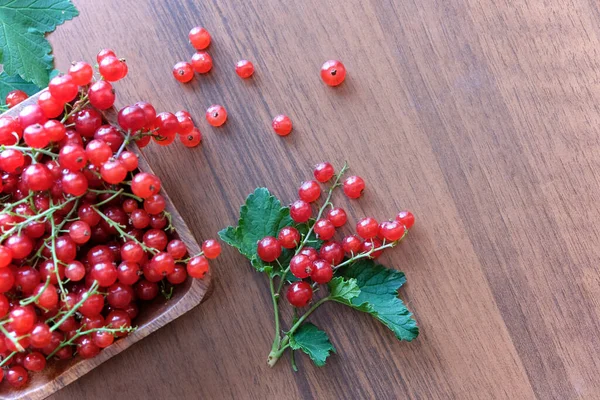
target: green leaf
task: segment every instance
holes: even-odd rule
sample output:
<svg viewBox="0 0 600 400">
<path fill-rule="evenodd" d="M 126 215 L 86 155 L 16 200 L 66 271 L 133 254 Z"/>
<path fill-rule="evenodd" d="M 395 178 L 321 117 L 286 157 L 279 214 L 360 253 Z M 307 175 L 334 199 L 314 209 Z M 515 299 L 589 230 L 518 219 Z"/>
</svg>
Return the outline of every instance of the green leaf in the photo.
<svg viewBox="0 0 600 400">
<path fill-rule="evenodd" d="M 294 350 L 301 350 L 309 356 L 316 366 L 323 367 L 327 358 L 331 352 L 337 352 L 330 341 L 327 334 L 311 323 L 305 323 L 299 327 L 296 331 L 290 338 L 290 347 Z"/>
<path fill-rule="evenodd" d="M 10 76 L 3 71 L 0 75 L 0 101 L 3 102 L 6 97 L 8 93 L 14 90 L 20 90 L 30 95 L 37 93 L 40 89 L 39 87 L 32 83 L 27 82 L 18 76 Z"/>
<path fill-rule="evenodd" d="M 49 80 L 49 74 L 53 67 L 53 59 L 51 46 L 45 38 L 45 34 L 54 30 L 56 26 L 77 16 L 78 12 L 70 0 L 9 0 L 0 5 L 0 62 L 7 74 L 12 76 L 19 75 L 26 81 L 30 81 L 40 87 L 46 87 Z"/>
<path fill-rule="evenodd" d="M 376 264 L 371 260 L 363 259 L 341 269 L 340 274 L 346 278 L 355 279 L 360 292 L 357 296 L 351 299 L 351 307 L 370 314 L 391 329 L 399 340 L 411 341 L 418 336 L 419 330 L 417 325 L 411 314 L 404 304 L 398 297 L 398 290 L 406 281 L 404 273 Z"/>
<path fill-rule="evenodd" d="M 346 279 L 342 277 L 334 277 L 328 284 L 330 292 L 329 297 L 333 300 L 347 305 L 352 306 L 352 300 L 358 296 L 361 291 L 357 283 L 357 280 L 353 278 L 349 279 Z"/>
<path fill-rule="evenodd" d="M 229 227 L 219 232 L 221 239 L 230 245 L 238 249 L 239 252 L 251 260 L 252 265 L 259 271 L 263 272 L 267 266 L 257 255 L 257 242 L 261 239 L 267 236 L 276 236 L 280 229 L 286 226 L 294 225 L 289 215 L 289 207 L 281 207 L 281 202 L 265 188 L 257 188 L 253 193 L 248 196 L 245 203 L 240 210 L 240 218 L 236 227 Z M 286 257 L 291 258 L 290 251 L 286 251 Z M 282 255 L 282 262 L 286 261 Z"/>
</svg>

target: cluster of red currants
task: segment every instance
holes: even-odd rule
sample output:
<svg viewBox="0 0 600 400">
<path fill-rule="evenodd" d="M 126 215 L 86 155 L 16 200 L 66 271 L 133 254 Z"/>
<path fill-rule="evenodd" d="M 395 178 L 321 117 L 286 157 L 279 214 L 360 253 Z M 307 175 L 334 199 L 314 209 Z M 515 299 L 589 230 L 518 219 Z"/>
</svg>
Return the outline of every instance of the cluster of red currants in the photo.
<svg viewBox="0 0 600 400">
<path fill-rule="evenodd" d="M 188 255 L 188 249 L 173 230 L 165 199 L 160 193 L 161 181 L 156 175 L 138 170 L 138 156 L 126 147 L 134 142 L 143 147 L 152 138 L 161 145 L 171 143 L 177 133 L 191 137 L 182 141 L 186 144 L 199 143 L 199 134 L 187 112 L 157 114 L 152 104 L 142 102 L 120 109 L 117 126 L 106 123 L 101 112 L 114 104 L 115 94 L 111 83 L 127 75 L 127 65 L 109 49 L 98 53 L 99 72 L 103 79 L 94 82 L 94 69 L 86 62 L 74 63 L 68 73 L 54 78 L 35 104 L 25 106 L 16 117 L 0 116 L 0 336 L 0 382 L 4 378 L 14 387 L 21 387 L 28 382 L 28 371 L 42 371 L 48 358 L 69 359 L 76 353 L 85 358 L 93 357 L 115 340 L 134 330 L 135 319 L 144 303 L 152 300 L 161 293 L 169 299 L 175 286 L 183 283 L 189 277 L 203 279 L 209 268 L 208 259 L 216 258 L 221 252 L 221 245 L 215 240 L 205 240 L 200 254 Z"/>
<path fill-rule="evenodd" d="M 189 40 L 192 45 L 197 51 L 192 57 L 190 62 L 182 61 L 175 64 L 172 71 L 174 78 L 178 81 L 184 83 L 190 82 L 194 76 L 194 72 L 201 74 L 207 73 L 212 69 L 213 63 L 212 58 L 208 52 L 204 51 L 211 43 L 211 35 L 204 27 L 195 27 L 188 33 Z M 338 86 L 345 80 L 346 70 L 344 66 L 340 61 L 334 60 L 329 60 L 324 63 L 321 68 L 321 77 L 324 83 L 330 86 Z M 217 127 L 223 125 L 226 121 L 227 117 L 227 113 L 224 107 L 220 105 L 211 105 L 206 112 L 206 120 L 213 126 Z M 291 119 L 287 116 L 282 114 L 276 116 L 272 121 L 272 129 L 280 136 L 286 136 L 290 134 L 293 128 Z M 252 62 L 244 59 L 237 62 L 235 68 L 236 73 L 240 78 L 245 79 L 250 78 L 254 73 L 254 66 Z"/>
<path fill-rule="evenodd" d="M 257 254 L 262 260 L 269 263 L 277 260 L 282 253 L 282 249 L 295 249 L 295 253 L 289 264 L 289 271 L 300 280 L 290 284 L 287 293 L 287 299 L 294 307 L 304 307 L 311 301 L 313 293 L 313 287 L 317 284 L 327 284 L 332 278 L 336 269 L 362 258 L 378 258 L 386 248 L 390 248 L 397 244 L 414 224 L 414 215 L 408 211 L 401 211 L 395 219 L 379 223 L 373 217 L 366 217 L 359 220 L 356 225 L 356 234 L 346 235 L 340 242 L 333 240 L 337 229 L 343 227 L 347 221 L 347 214 L 343 208 L 333 206 L 331 202 L 331 194 L 334 189 L 341 185 L 346 196 L 354 200 L 361 196 L 365 187 L 365 181 L 360 176 L 349 176 L 341 183 L 337 183 L 345 170 L 341 170 L 337 177 L 306 238 L 310 237 L 311 231 L 324 242 L 318 251 L 313 247 L 306 245 L 307 241 L 302 239 L 300 232 L 293 226 L 284 227 L 278 233 L 277 238 L 268 236 L 258 241 Z M 322 190 L 319 183 L 326 183 L 336 176 L 334 168 L 330 163 L 325 162 L 317 165 L 313 171 L 315 179 L 302 183 L 298 191 L 299 199 L 290 205 L 290 218 L 298 224 L 308 223 L 313 213 L 311 204 L 320 199 Z M 311 278 L 313 285 L 301 279 Z"/>
</svg>

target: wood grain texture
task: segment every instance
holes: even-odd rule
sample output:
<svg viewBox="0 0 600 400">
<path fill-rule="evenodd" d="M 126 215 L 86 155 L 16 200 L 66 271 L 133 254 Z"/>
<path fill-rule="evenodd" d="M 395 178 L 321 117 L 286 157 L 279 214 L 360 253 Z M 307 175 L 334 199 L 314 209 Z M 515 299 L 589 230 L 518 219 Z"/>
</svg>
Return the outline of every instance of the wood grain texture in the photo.
<svg viewBox="0 0 600 400">
<path fill-rule="evenodd" d="M 59 68 L 64 70 L 72 60 L 92 59 L 99 48 L 112 47 L 130 63 L 130 77 L 117 85 L 119 105 L 147 99 L 163 110 L 189 109 L 204 132 L 203 146 L 189 151 L 177 146 L 144 151 L 197 238 L 214 237 L 218 230 L 236 220 L 239 205 L 256 186 L 267 186 L 284 201 L 294 200 L 297 184 L 310 176 L 311 165 L 326 159 L 340 166 L 344 160 L 369 183 L 365 196 L 355 203 L 337 198 L 350 211 L 353 221 L 367 213 L 382 220 L 407 207 L 417 214 L 417 225 L 403 246 L 383 256 L 382 262 L 405 270 L 409 282 L 402 294 L 420 323 L 422 334 L 415 343 L 399 343 L 382 325 L 367 316 L 329 304 L 313 318 L 316 324 L 327 327 L 339 352 L 321 370 L 299 356 L 300 373 L 292 373 L 285 357 L 272 371 L 264 364 L 273 332 L 267 284 L 234 249 L 226 249 L 215 266 L 216 288 L 210 300 L 58 393 L 56 399 L 240 398 L 261 399 L 283 398 L 542 399 L 600 398 L 599 272 L 600 252 L 600 196 L 599 85 L 600 9 L 595 1 L 421 0 L 332 0 L 160 1 L 75 0 L 82 14 L 51 35 Z M 171 66 L 193 54 L 186 37 L 190 27 L 202 23 L 213 34 L 214 71 L 184 86 L 171 77 Z M 342 60 L 348 69 L 348 80 L 338 89 L 327 88 L 319 79 L 319 66 L 330 57 Z M 231 118 L 222 129 L 211 129 L 203 119 L 204 110 L 213 102 L 225 105 Z M 280 139 L 269 130 L 273 115 L 288 114 L 296 126 L 291 136 Z M 253 79 L 242 81 L 234 74 L 234 63 L 243 57 L 255 63 L 257 71 Z"/>
</svg>

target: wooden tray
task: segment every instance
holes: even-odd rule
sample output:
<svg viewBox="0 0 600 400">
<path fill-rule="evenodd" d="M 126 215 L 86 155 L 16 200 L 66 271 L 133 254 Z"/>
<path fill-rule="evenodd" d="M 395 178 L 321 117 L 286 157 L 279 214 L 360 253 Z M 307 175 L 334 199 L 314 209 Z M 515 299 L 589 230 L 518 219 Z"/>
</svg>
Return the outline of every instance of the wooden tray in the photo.
<svg viewBox="0 0 600 400">
<path fill-rule="evenodd" d="M 140 309 L 140 313 L 135 322 L 139 328 L 126 337 L 116 340 L 114 344 L 103 350 L 96 357 L 89 359 L 83 359 L 77 356 L 70 360 L 55 360 L 49 361 L 46 368 L 40 372 L 33 372 L 29 374 L 30 380 L 22 389 L 14 389 L 7 383 L 0 383 L 0 399 L 24 399 L 33 400 L 45 398 L 87 373 L 104 362 L 132 345 L 195 307 L 208 297 L 211 280 L 210 270 L 203 280 L 188 278 L 186 282 L 176 287 L 173 293 L 173 297 L 167 301 L 160 294 L 155 301 Z M 196 254 L 201 251 L 201 247 L 197 242 L 183 219 L 173 204 L 167 193 L 163 189 L 161 193 L 166 201 L 166 210 L 171 213 L 173 225 L 175 229 L 175 236 L 185 243 L 190 254 Z M 139 170 L 147 172 L 153 172 L 144 156 L 135 144 L 128 148 L 139 156 Z M 16 117 L 22 108 L 37 101 L 38 93 L 3 114 Z M 115 116 L 113 111 L 105 115 L 108 121 L 114 124 Z"/>
</svg>

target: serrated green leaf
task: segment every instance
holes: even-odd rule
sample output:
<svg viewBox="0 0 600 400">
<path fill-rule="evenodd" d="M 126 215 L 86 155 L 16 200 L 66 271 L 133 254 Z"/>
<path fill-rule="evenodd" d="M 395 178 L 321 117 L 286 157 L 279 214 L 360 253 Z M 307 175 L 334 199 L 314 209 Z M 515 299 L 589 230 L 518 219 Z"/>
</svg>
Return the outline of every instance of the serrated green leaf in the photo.
<svg viewBox="0 0 600 400">
<path fill-rule="evenodd" d="M 8 93 L 14 90 L 20 90 L 30 95 L 37 93 L 40 89 L 39 87 L 32 83 L 25 81 L 21 77 L 17 76 L 10 76 L 3 71 L 0 75 L 0 102 L 4 103 L 5 98 Z"/>
<path fill-rule="evenodd" d="M 316 365 L 320 367 L 324 366 L 327 358 L 331 352 L 337 352 L 330 341 L 327 334 L 311 323 L 303 323 L 290 338 L 290 347 L 294 350 L 301 350 L 309 356 L 314 363 Z"/>
<path fill-rule="evenodd" d="M 252 265 L 260 272 L 264 271 L 266 266 L 263 261 L 258 258 L 256 251 L 258 241 L 267 236 L 276 236 L 280 229 L 286 226 L 294 225 L 289 215 L 289 207 L 281 207 L 281 202 L 265 188 L 257 188 L 253 193 L 248 196 L 245 203 L 240 210 L 240 218 L 236 227 L 229 227 L 219 232 L 219 236 L 228 244 L 238 249 L 239 252 L 251 260 Z M 285 251 L 284 256 L 291 258 L 290 251 Z M 282 262 L 286 261 L 282 254 Z"/>
<path fill-rule="evenodd" d="M 342 269 L 339 274 L 346 278 L 356 280 L 360 293 L 351 300 L 351 307 L 370 314 L 388 327 L 401 340 L 411 341 L 418 336 L 419 329 L 410 312 L 398 297 L 398 290 L 406 281 L 404 273 L 376 264 L 372 260 L 362 259 Z"/>
<path fill-rule="evenodd" d="M 45 38 L 45 34 L 54 30 L 56 26 L 77 16 L 78 12 L 70 0 L 9 0 L 0 5 L 0 62 L 7 74 L 12 76 L 19 75 L 26 81 L 30 81 L 40 87 L 46 87 L 49 80 L 49 74 L 53 67 L 53 59 L 51 46 Z"/>
<path fill-rule="evenodd" d="M 358 296 L 361 291 L 357 283 L 356 279 L 352 278 L 348 279 L 341 277 L 334 277 L 328 284 L 330 293 L 329 297 L 333 300 L 347 305 L 352 306 L 352 300 Z"/>
</svg>

